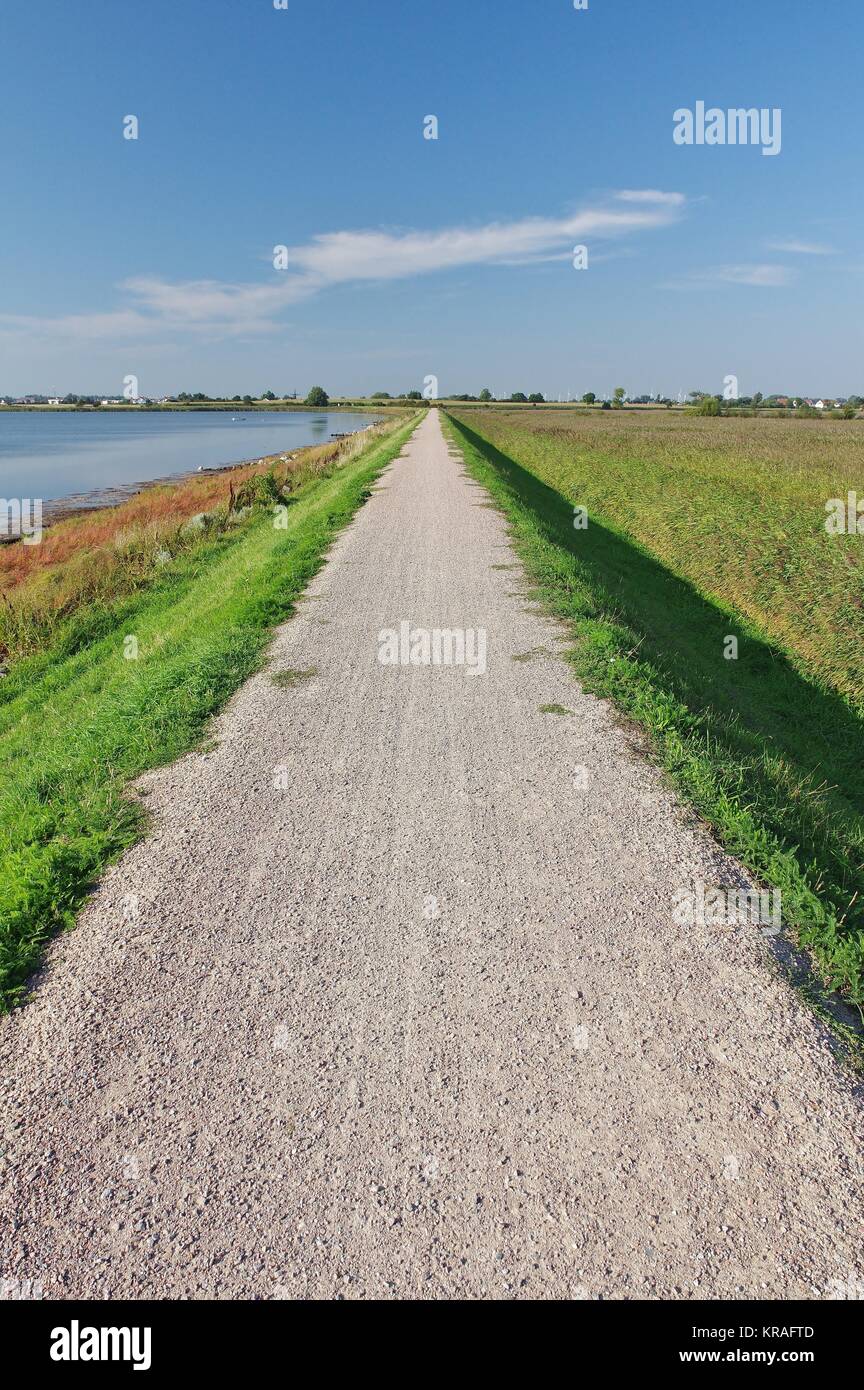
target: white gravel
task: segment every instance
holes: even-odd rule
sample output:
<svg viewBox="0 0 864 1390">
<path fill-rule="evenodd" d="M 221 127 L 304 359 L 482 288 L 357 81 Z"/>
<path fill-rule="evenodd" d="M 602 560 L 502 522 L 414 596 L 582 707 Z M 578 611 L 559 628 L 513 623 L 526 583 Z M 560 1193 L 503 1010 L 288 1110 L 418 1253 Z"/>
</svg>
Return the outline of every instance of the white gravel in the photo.
<svg viewBox="0 0 864 1390">
<path fill-rule="evenodd" d="M 502 519 L 448 451 L 433 410 L 335 548 L 296 617 L 275 634 L 271 667 L 315 672 L 287 689 L 263 673 L 245 684 L 215 725 L 217 747 L 142 778 L 153 832 L 106 875 L 75 931 L 54 944 L 32 1002 L 0 1024 L 3 1089 L 0 1281 L 35 1281 L 50 1297 L 419 1298 L 838 1297 L 861 1289 L 861 1116 L 852 1079 L 834 1059 L 824 1030 L 776 973 L 758 928 L 684 928 L 672 920 L 674 894 L 693 885 L 747 881 L 675 800 L 603 703 L 580 692 L 559 655 L 562 631 L 527 606 Z M 488 670 L 379 664 L 378 633 L 400 625 L 486 629 Z M 573 714 L 541 714 L 541 704 L 561 704 Z"/>
</svg>

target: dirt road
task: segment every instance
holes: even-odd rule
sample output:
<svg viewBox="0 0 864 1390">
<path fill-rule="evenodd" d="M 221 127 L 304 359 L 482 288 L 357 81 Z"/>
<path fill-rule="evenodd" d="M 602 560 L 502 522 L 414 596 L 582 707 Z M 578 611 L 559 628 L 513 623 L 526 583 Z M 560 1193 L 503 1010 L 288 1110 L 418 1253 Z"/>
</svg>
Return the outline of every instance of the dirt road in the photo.
<svg viewBox="0 0 864 1390">
<path fill-rule="evenodd" d="M 1 1278 L 60 1297 L 405 1298 L 837 1297 L 862 1288 L 860 1107 L 821 1027 L 774 972 L 760 929 L 678 925 L 672 905 L 697 883 L 737 885 L 745 880 L 668 793 L 604 704 L 579 692 L 559 654 L 563 634 L 527 603 L 501 518 L 449 453 L 433 410 L 335 548 L 296 617 L 276 633 L 270 668 L 240 690 L 214 728 L 217 746 L 143 779 L 154 830 L 105 877 L 75 932 L 55 943 L 36 995 L 20 1014 L 0 1021 L 3 1091 Z M 272 670 L 302 673 L 274 683 Z"/>
</svg>

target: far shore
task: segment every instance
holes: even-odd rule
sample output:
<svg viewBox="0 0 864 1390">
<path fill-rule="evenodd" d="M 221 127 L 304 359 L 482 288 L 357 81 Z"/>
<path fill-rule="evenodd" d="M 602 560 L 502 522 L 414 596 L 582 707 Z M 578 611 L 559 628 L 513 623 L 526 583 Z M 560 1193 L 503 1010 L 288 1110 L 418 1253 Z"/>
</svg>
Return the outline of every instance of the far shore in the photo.
<svg viewBox="0 0 864 1390">
<path fill-rule="evenodd" d="M 393 398 L 380 401 L 366 399 L 334 398 L 329 401 L 327 406 L 310 406 L 301 401 L 254 402 L 250 404 L 231 401 L 187 402 L 154 402 L 148 405 L 125 404 L 87 405 L 66 404 L 52 405 L 46 403 L 28 404 L 19 403 L 11 404 L 0 402 L 0 412 L 93 413 L 139 413 L 198 411 L 232 412 L 242 414 L 263 412 L 314 411 L 322 412 L 348 409 L 378 411 L 389 408 L 403 409 L 416 403 Z"/>
</svg>

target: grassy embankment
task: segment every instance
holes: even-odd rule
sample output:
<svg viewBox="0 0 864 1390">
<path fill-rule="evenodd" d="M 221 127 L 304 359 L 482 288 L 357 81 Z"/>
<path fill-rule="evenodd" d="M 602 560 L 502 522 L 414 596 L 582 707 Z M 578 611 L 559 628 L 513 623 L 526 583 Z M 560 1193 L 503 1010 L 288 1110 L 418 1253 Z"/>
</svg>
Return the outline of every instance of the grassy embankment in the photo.
<svg viewBox="0 0 864 1390">
<path fill-rule="evenodd" d="M 864 429 L 856 423 L 700 419 L 668 415 L 539 417 L 473 410 L 456 414 L 450 427 L 473 475 L 486 486 L 509 518 L 515 543 L 543 603 L 572 624 L 574 669 L 586 688 L 613 701 L 649 733 L 658 759 L 725 845 L 764 882 L 782 890 L 784 920 L 811 955 L 826 984 L 864 1010 L 864 536 L 827 534 L 825 502 L 853 490 L 864 496 Z M 574 505 L 588 508 L 588 528 L 574 530 Z M 729 635 L 738 637 L 738 659 L 723 657 Z"/>
<path fill-rule="evenodd" d="M 405 417 L 366 436 L 308 451 L 271 471 L 251 468 L 170 488 L 151 489 L 116 510 L 66 521 L 51 529 L 38 547 L 12 546 L 3 553 L 1 637 L 12 669 L 0 683 L 0 1009 L 19 1001 L 48 936 L 71 923 L 96 875 L 141 833 L 142 813 L 123 792 L 130 779 L 189 750 L 200 737 L 208 718 L 261 662 L 271 626 L 290 615 L 294 601 L 320 566 L 333 534 L 349 520 L 383 467 L 398 454 L 416 422 Z M 137 640 L 137 659 L 127 659 L 129 636 Z"/>
</svg>

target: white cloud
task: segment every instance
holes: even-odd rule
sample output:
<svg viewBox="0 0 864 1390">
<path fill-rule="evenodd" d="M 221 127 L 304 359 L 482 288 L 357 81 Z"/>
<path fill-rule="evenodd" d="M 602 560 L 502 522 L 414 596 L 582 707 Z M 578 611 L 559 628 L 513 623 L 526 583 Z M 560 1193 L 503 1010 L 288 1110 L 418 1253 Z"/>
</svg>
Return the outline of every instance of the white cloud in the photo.
<svg viewBox="0 0 864 1390">
<path fill-rule="evenodd" d="M 8 336 L 20 333 L 53 336 L 67 336 L 79 339 L 97 340 L 109 337 L 128 337 L 165 326 L 134 309 L 88 314 L 72 314 L 53 317 L 49 316 L 0 314 L 0 335 Z"/>
<path fill-rule="evenodd" d="M 676 220 L 685 201 L 683 194 L 646 190 L 626 190 L 613 197 L 634 207 L 598 206 L 557 218 L 531 218 L 476 227 L 456 227 L 435 231 L 342 231 L 318 235 L 306 244 L 287 248 L 286 270 L 274 272 L 265 283 L 232 283 L 206 279 L 173 283 L 154 276 L 133 276 L 119 287 L 132 300 L 123 307 L 106 313 L 54 317 L 0 315 L 0 333 L 41 333 L 79 338 L 130 338 L 171 329 L 218 336 L 273 331 L 286 307 L 330 287 L 351 283 L 401 279 L 477 265 L 514 265 L 566 257 L 576 242 L 590 243 L 667 226 Z"/>
<path fill-rule="evenodd" d="M 683 206 L 686 200 L 685 195 L 677 192 L 664 192 L 657 190 L 649 189 L 645 190 L 623 190 L 614 195 L 619 200 L 636 203 L 648 203 L 665 204 L 671 206 Z"/>
<path fill-rule="evenodd" d="M 716 278 L 725 282 L 755 286 L 774 287 L 787 285 L 796 278 L 796 273 L 788 267 L 776 264 L 740 264 L 717 267 Z"/>
<path fill-rule="evenodd" d="M 790 267 L 776 264 L 732 264 L 709 267 L 696 271 L 689 272 L 678 279 L 664 283 L 664 288 L 683 289 L 703 287 L 721 283 L 726 283 L 756 287 L 782 287 L 793 283 L 798 273 Z"/>
<path fill-rule="evenodd" d="M 811 243 L 793 239 L 782 239 L 765 243 L 768 249 L 787 253 L 823 256 L 829 256 L 837 253 L 833 247 L 817 243 Z"/>
</svg>

